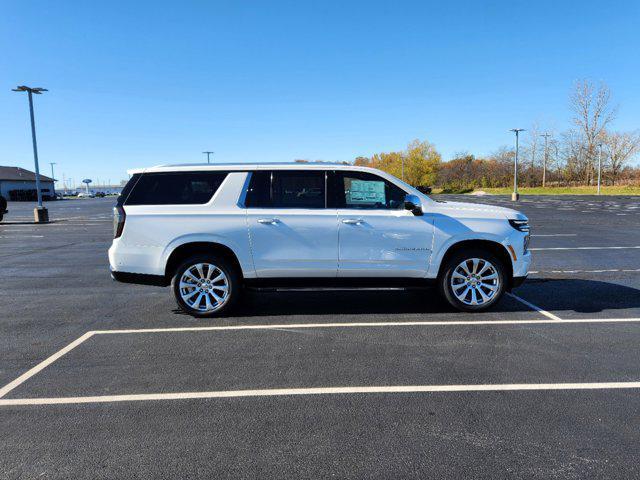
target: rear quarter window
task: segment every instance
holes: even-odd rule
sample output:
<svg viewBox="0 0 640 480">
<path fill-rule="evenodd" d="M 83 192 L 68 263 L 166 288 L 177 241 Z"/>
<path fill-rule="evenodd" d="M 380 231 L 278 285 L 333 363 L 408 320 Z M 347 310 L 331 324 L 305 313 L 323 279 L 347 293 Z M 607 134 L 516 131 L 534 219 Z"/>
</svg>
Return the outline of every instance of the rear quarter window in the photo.
<svg viewBox="0 0 640 480">
<path fill-rule="evenodd" d="M 124 200 L 124 205 L 170 205 L 203 204 L 209 202 L 227 176 L 228 172 L 171 172 L 167 173 L 152 173 L 142 174 Z M 134 182 L 132 177 L 129 183 Z"/>
</svg>

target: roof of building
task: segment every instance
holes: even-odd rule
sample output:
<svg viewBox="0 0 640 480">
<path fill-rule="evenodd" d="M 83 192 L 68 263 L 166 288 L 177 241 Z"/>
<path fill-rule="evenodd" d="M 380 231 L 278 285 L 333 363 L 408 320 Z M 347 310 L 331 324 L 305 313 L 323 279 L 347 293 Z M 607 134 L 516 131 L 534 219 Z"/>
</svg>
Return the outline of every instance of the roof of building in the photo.
<svg viewBox="0 0 640 480">
<path fill-rule="evenodd" d="M 4 180 L 13 181 L 35 181 L 35 173 L 31 171 L 19 167 L 5 166 L 0 166 L 0 181 Z M 44 175 L 40 174 L 40 181 L 50 182 L 54 181 L 53 179 Z"/>
</svg>

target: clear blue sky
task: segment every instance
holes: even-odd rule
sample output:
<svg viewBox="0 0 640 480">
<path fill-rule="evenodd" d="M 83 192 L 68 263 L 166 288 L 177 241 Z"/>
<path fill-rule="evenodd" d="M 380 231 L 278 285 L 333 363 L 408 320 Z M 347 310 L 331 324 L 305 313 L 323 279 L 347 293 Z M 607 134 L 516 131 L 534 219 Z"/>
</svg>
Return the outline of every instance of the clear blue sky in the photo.
<svg viewBox="0 0 640 480">
<path fill-rule="evenodd" d="M 288 161 L 299 158 L 343 161 L 376 152 L 400 149 L 415 138 L 431 140 L 447 159 L 463 149 L 481 156 L 513 141 L 507 129 L 536 123 L 562 131 L 569 125 L 568 94 L 575 79 L 606 80 L 620 109 L 614 128 L 622 130 L 640 129 L 640 2 L 579 1 L 459 1 L 455 2 L 399 1 L 231 1 L 219 2 L 108 1 L 4 2 L 0 19 L 0 164 L 33 168 L 26 97 L 9 90 L 19 84 L 47 87 L 50 92 L 35 99 L 42 171 L 50 172 L 48 162 L 57 162 L 56 176 L 108 180 L 126 178 L 125 169 L 164 163 L 203 161 L 202 150 L 214 150 L 216 161 Z"/>
</svg>

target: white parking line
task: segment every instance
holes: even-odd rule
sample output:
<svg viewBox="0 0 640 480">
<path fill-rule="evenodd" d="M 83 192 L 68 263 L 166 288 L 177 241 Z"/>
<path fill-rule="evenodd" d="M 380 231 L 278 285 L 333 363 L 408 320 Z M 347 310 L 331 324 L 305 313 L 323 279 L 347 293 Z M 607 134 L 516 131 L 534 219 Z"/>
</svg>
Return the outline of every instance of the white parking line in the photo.
<svg viewBox="0 0 640 480">
<path fill-rule="evenodd" d="M 589 247 L 555 247 L 533 248 L 528 249 L 534 251 L 542 251 L 565 250 L 608 250 L 631 249 L 640 249 L 640 246 L 593 246 Z"/>
<path fill-rule="evenodd" d="M 529 271 L 529 274 L 552 273 L 556 274 L 561 273 L 600 273 L 623 272 L 640 272 L 640 268 L 635 269 L 609 269 L 587 270 L 557 270 L 535 271 Z"/>
<path fill-rule="evenodd" d="M 94 331 L 89 331 L 62 349 L 52 355 L 14 380 L 0 389 L 0 398 L 4 396 L 9 392 L 30 378 L 67 353 L 82 343 L 89 338 L 94 335 Z"/>
<path fill-rule="evenodd" d="M 549 318 L 555 321 L 562 321 L 561 318 L 545 310 L 544 310 L 537 306 L 510 292 L 507 292 L 507 295 L 511 297 L 532 309 Z"/>
<path fill-rule="evenodd" d="M 41 235 L 0 235 L 0 238 L 5 238 L 9 239 L 14 238 L 42 238 L 45 236 Z"/>
<path fill-rule="evenodd" d="M 529 307 L 549 317 L 549 319 L 527 320 L 489 320 L 467 321 L 419 321 L 397 322 L 372 322 L 293 324 L 238 325 L 230 326 L 188 327 L 106 330 L 89 331 L 0 389 L 0 405 L 17 405 L 67 403 L 79 403 L 113 401 L 115 397 L 134 400 L 184 398 L 209 398 L 231 396 L 250 396 L 245 394 L 235 395 L 228 392 L 194 392 L 188 393 L 84 397 L 27 399 L 1 399 L 7 394 L 57 360 L 90 338 L 95 335 L 211 331 L 274 330 L 289 329 L 356 328 L 373 328 L 415 326 L 484 326 L 564 324 L 630 323 L 640 323 L 640 318 L 580 319 L 561 319 L 516 296 L 511 295 Z M 584 388 L 637 388 L 628 386 L 590 387 L 585 385 L 631 385 L 635 382 L 621 382 L 623 383 L 573 384 L 531 384 L 513 385 L 454 385 L 401 387 L 336 387 L 340 389 L 349 388 L 370 388 L 395 389 L 414 388 L 418 391 L 467 391 L 490 390 L 520 390 Z M 313 389 L 286 389 L 304 391 Z M 549 385 L 560 385 L 560 387 L 549 387 Z M 192 397 L 184 397 L 184 395 L 196 395 Z"/>
<path fill-rule="evenodd" d="M 531 237 L 568 237 L 577 236 L 577 234 L 532 234 Z"/>
<path fill-rule="evenodd" d="M 504 384 L 435 385 L 360 386 L 342 387 L 294 388 L 191 392 L 114 395 L 75 397 L 0 399 L 0 406 L 48 405 L 116 402 L 174 400 L 249 397 L 281 396 L 320 395 L 410 393 L 461 392 L 531 391 L 572 390 L 640 389 L 640 382 L 592 382 L 590 383 L 560 383 Z"/>
</svg>

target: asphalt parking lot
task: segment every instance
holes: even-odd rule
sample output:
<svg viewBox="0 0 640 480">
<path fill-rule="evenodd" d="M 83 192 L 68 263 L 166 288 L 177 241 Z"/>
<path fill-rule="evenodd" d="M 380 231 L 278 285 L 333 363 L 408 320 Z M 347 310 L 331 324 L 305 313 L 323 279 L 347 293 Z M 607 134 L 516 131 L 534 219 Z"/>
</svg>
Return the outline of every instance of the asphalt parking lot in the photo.
<svg viewBox="0 0 640 480">
<path fill-rule="evenodd" d="M 476 314 L 455 313 L 431 291 L 398 291 L 247 293 L 234 313 L 224 319 L 196 320 L 178 312 L 168 289 L 114 283 L 110 278 L 106 253 L 112 237 L 111 198 L 49 202 L 51 225 L 32 225 L 32 204 L 10 203 L 0 234 L 0 478 L 544 478 L 640 478 L 640 219 L 640 200 L 636 197 L 525 197 L 517 206 L 531 218 L 534 261 L 529 281 L 489 312 Z M 451 197 L 458 200 L 513 206 L 506 197 Z"/>
</svg>

